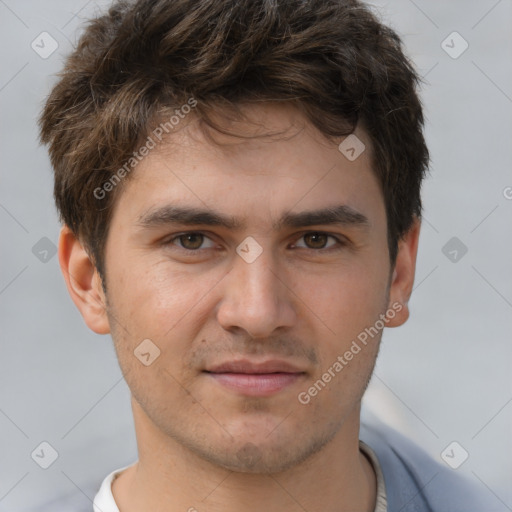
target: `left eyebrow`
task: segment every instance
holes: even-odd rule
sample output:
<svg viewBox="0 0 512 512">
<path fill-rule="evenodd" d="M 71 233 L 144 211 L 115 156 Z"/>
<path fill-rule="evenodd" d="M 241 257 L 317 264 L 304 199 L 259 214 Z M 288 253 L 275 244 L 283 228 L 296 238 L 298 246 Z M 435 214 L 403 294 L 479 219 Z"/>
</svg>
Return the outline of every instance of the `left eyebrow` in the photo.
<svg viewBox="0 0 512 512">
<path fill-rule="evenodd" d="M 367 229 L 371 226 L 369 219 L 366 216 L 347 205 L 337 205 L 339 206 L 330 207 L 318 210 L 306 211 L 298 213 L 285 212 L 280 221 L 274 225 L 274 229 L 279 229 L 283 226 L 296 228 L 317 225 L 335 225 L 359 227 Z"/>
<path fill-rule="evenodd" d="M 137 224 L 146 228 L 151 228 L 171 224 L 177 224 L 191 226 L 205 225 L 214 226 L 221 226 L 231 230 L 239 230 L 244 229 L 246 225 L 244 221 L 231 216 L 224 215 L 213 210 L 209 210 L 171 205 L 165 206 L 150 210 L 139 217 Z M 347 205 L 338 205 L 332 207 L 295 213 L 289 211 L 284 213 L 278 221 L 273 223 L 273 229 L 277 231 L 285 227 L 297 228 L 316 225 L 336 225 L 368 229 L 371 225 L 369 219 L 361 213 Z"/>
</svg>

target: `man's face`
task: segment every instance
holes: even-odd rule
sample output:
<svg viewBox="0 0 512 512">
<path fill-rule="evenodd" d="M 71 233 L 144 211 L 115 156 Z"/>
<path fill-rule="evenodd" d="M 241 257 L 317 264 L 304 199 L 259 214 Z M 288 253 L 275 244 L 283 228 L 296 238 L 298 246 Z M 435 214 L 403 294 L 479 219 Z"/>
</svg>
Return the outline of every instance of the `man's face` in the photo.
<svg viewBox="0 0 512 512">
<path fill-rule="evenodd" d="M 119 198 L 114 211 L 105 252 L 108 317 L 120 364 L 132 393 L 136 426 L 162 434 L 204 459 L 234 471 L 281 471 L 303 461 L 343 431 L 343 425 L 358 417 L 360 401 L 374 365 L 381 332 L 354 350 L 353 340 L 388 310 L 390 272 L 383 196 L 371 168 L 369 142 L 364 133 L 356 132 L 368 148 L 354 161 L 348 161 L 335 144 L 326 142 L 293 108 L 275 107 L 250 110 L 262 126 L 236 126 L 251 134 L 290 128 L 286 136 L 245 140 L 216 135 L 223 147 L 206 140 L 194 122 L 155 149 L 138 165 Z M 333 223 L 324 215 L 312 220 L 314 211 L 324 213 L 327 207 L 338 211 L 340 222 Z M 179 209 L 208 212 L 189 223 L 182 211 L 181 220 L 174 215 Z M 233 221 L 231 226 L 209 222 L 212 214 Z M 352 348 L 353 357 L 348 360 L 343 355 Z M 307 392 L 317 382 L 317 392 Z"/>
</svg>

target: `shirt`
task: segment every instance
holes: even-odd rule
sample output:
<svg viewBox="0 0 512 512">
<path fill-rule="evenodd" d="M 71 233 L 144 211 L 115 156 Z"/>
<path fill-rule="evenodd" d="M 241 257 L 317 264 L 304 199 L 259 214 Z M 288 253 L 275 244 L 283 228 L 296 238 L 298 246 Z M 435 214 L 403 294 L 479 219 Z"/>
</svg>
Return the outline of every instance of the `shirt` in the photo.
<svg viewBox="0 0 512 512">
<path fill-rule="evenodd" d="M 385 483 L 388 512 L 503 512 L 503 506 L 492 492 L 479 481 L 472 482 L 444 463 L 436 461 L 408 438 L 373 417 L 372 422 L 361 422 L 360 437 L 372 448 L 380 463 Z"/>
</svg>

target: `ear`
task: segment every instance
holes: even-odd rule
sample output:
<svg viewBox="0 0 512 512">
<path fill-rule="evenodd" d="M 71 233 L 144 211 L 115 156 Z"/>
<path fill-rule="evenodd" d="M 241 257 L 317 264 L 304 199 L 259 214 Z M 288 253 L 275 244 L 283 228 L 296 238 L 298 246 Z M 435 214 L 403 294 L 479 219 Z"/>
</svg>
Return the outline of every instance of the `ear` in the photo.
<svg viewBox="0 0 512 512">
<path fill-rule="evenodd" d="M 59 240 L 58 254 L 60 266 L 71 298 L 79 310 L 89 328 L 99 334 L 108 334 L 110 330 L 106 309 L 106 300 L 101 283 L 101 279 L 91 259 L 79 241 L 67 226 L 61 228 Z"/>
<path fill-rule="evenodd" d="M 418 244 L 421 223 L 419 219 L 415 218 L 413 224 L 409 230 L 399 242 L 397 256 L 390 287 L 388 308 L 396 313 L 392 319 L 388 314 L 388 327 L 397 327 L 404 324 L 409 317 L 409 313 L 408 302 L 411 295 L 414 282 Z"/>
</svg>

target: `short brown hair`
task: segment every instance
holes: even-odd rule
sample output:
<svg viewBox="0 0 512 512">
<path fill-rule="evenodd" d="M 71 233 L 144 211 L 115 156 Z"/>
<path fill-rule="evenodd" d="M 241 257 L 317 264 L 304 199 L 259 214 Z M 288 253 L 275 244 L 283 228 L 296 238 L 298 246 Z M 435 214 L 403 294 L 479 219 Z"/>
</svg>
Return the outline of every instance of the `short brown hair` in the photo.
<svg viewBox="0 0 512 512">
<path fill-rule="evenodd" d="M 356 0 L 139 0 L 130 2 L 116 1 L 106 14 L 90 21 L 49 96 L 40 119 L 41 141 L 47 144 L 55 174 L 54 196 L 61 220 L 77 235 L 93 257 L 100 274 L 104 276 L 104 249 L 112 210 L 121 187 L 100 198 L 93 192 L 105 183 L 127 162 L 164 110 L 169 111 L 194 99 L 194 114 L 207 125 L 215 127 L 208 113 L 236 107 L 245 102 L 280 101 L 293 103 L 319 131 L 329 138 L 349 135 L 360 122 L 370 139 L 373 149 L 373 169 L 381 185 L 386 206 L 390 260 L 394 265 L 399 240 L 421 214 L 420 186 L 428 166 L 428 152 L 423 135 L 423 113 L 416 89 L 420 79 L 403 51 L 400 38 L 392 29 L 383 25 L 367 6 Z"/>
</svg>

